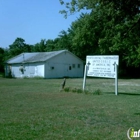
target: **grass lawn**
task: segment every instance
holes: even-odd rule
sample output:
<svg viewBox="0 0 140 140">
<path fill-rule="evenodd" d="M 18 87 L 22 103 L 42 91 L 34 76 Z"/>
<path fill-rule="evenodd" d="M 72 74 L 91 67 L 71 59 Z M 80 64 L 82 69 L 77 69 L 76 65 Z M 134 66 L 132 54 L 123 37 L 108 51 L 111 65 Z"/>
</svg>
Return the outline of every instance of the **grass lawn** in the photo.
<svg viewBox="0 0 140 140">
<path fill-rule="evenodd" d="M 95 91 L 99 88 L 103 93 L 100 95 L 89 94 L 69 92 L 60 91 L 60 85 L 64 79 L 10 79 L 0 78 L 0 140 L 128 140 L 127 135 L 127 130 L 132 126 L 135 130 L 135 131 L 140 129 L 140 80 L 130 79 L 125 80 L 123 79 L 119 79 L 119 94 L 117 97 L 114 93 L 114 79 L 87 79 L 87 84 L 86 89 L 91 91 Z M 66 87 L 75 88 L 82 88 L 83 79 L 67 79 L 66 83 Z"/>
</svg>

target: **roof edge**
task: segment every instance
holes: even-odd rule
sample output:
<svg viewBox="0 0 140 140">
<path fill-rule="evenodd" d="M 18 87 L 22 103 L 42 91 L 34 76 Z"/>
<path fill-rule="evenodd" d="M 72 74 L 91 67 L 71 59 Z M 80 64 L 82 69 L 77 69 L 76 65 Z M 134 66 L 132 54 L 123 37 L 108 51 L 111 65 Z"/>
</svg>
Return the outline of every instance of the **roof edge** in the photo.
<svg viewBox="0 0 140 140">
<path fill-rule="evenodd" d="M 9 63 L 7 62 L 18 57 L 23 54 L 25 53 L 21 53 L 21 54 L 15 56 L 5 61 L 4 63 L 11 64 L 13 63 Z"/>
<path fill-rule="evenodd" d="M 72 55 L 78 59 L 83 63 L 83 60 L 81 59 L 77 56 L 71 52 L 66 49 L 62 50 L 60 50 L 56 51 L 58 50 L 54 51 L 49 51 L 52 52 L 57 52 L 59 53 L 55 55 L 53 56 L 52 56 L 46 60 L 42 61 L 30 62 L 24 62 L 24 64 L 30 63 L 43 62 L 47 61 L 65 52 L 67 52 Z M 8 63 L 8 61 L 11 61 L 12 60 L 20 56 L 21 56 L 26 53 L 31 53 L 29 52 L 26 52 L 22 53 L 12 58 L 7 60 L 7 61 L 4 62 L 5 64 L 22 64 L 18 62 L 14 63 L 9 63 L 11 62 Z M 30 52 L 33 53 L 41 53 L 41 52 Z M 42 54 L 43 53 L 45 52 L 42 52 Z"/>
</svg>

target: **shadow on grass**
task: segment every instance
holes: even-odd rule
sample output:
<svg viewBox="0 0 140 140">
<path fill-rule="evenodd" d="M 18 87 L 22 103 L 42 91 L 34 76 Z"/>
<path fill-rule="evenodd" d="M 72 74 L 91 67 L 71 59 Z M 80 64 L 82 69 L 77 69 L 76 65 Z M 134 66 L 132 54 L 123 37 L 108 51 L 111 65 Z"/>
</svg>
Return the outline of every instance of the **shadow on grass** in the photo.
<svg viewBox="0 0 140 140">
<path fill-rule="evenodd" d="M 124 95 L 129 95 L 136 96 L 140 96 L 140 94 L 138 93 L 127 93 L 119 92 L 120 96 L 121 94 Z"/>
<path fill-rule="evenodd" d="M 140 113 L 134 113 L 134 115 L 139 115 L 140 117 Z"/>
<path fill-rule="evenodd" d="M 138 93 L 131 93 L 119 92 L 118 95 L 123 95 L 136 96 L 140 96 L 140 94 Z M 104 92 L 104 94 L 114 94 L 116 93 L 110 92 Z"/>
</svg>

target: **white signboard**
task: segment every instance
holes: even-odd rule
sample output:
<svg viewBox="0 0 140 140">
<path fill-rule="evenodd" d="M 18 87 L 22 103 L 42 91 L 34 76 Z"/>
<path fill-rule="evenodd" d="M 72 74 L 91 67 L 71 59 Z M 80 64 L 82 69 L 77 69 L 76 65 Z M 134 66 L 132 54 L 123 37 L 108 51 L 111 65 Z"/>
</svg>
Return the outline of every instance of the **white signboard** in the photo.
<svg viewBox="0 0 140 140">
<path fill-rule="evenodd" d="M 112 78 L 116 78 L 116 63 L 118 66 L 119 62 L 119 56 L 117 55 L 96 55 L 94 56 L 87 56 L 86 58 L 87 72 L 87 76 L 98 77 Z"/>
</svg>

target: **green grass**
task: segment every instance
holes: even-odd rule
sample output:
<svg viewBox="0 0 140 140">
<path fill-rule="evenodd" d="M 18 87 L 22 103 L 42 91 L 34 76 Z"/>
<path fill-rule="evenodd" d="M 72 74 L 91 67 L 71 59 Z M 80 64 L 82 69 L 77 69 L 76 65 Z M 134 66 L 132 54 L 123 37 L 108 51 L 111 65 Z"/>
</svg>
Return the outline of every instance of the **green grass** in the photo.
<svg viewBox="0 0 140 140">
<path fill-rule="evenodd" d="M 8 79 L 0 78 L 0 140 L 126 140 L 128 139 L 126 134 L 128 129 L 132 127 L 136 130 L 140 129 L 140 80 L 131 79 L 129 80 L 123 80 L 119 79 L 119 94 L 117 97 L 114 93 L 114 79 L 87 79 L 87 83 L 86 90 L 93 91 L 102 91 L 102 94 L 87 94 L 81 93 L 60 91 L 60 86 L 63 80 L 64 79 Z M 79 89 L 82 88 L 82 79 L 67 79 L 66 84 L 66 88 L 69 87 L 73 89 L 75 88 Z"/>
</svg>

